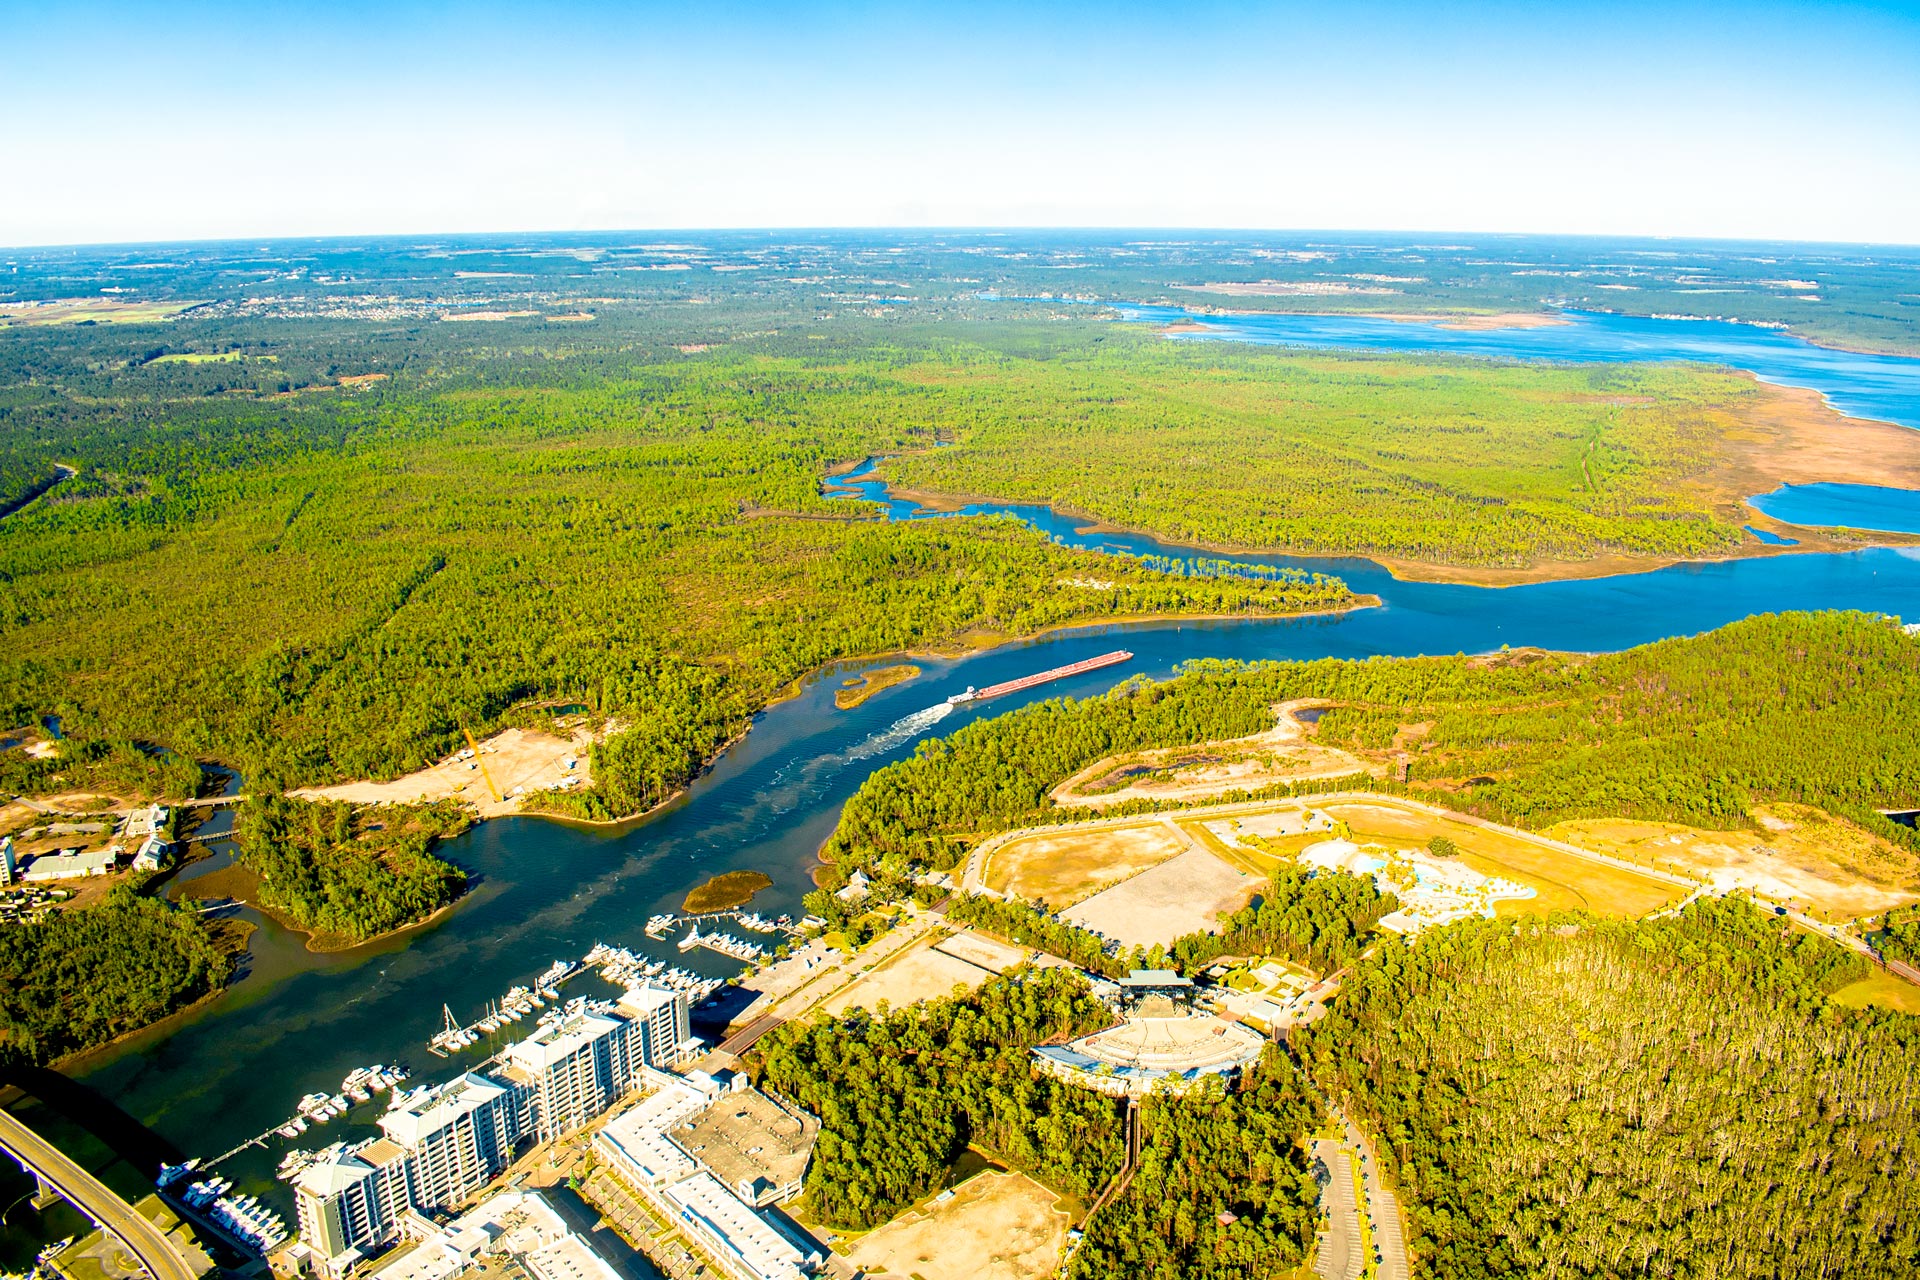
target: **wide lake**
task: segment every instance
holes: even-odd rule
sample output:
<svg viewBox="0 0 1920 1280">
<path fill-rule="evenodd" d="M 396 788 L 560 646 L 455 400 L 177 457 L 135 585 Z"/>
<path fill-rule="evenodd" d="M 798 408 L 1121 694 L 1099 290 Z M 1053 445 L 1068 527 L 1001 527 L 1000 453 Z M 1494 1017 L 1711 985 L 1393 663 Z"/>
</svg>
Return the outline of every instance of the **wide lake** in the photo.
<svg viewBox="0 0 1920 1280">
<path fill-rule="evenodd" d="M 629 829 L 586 830 L 532 818 L 488 821 L 444 850 L 476 875 L 476 889 L 433 928 L 355 954 L 315 957 L 270 922 L 260 921 L 251 973 L 211 1006 L 88 1062 L 79 1076 L 186 1154 L 213 1156 L 285 1119 L 303 1093 L 333 1090 L 351 1066 L 407 1061 L 420 1081 L 446 1078 L 484 1052 L 445 1062 L 425 1050 L 447 1007 L 468 1022 L 495 996 L 604 939 L 712 973 L 733 973 L 739 966 L 704 951 L 684 955 L 645 940 L 641 926 L 652 912 L 676 910 L 686 890 L 722 870 L 758 868 L 776 882 L 753 902 L 763 913 L 797 912 L 814 857 L 844 801 L 872 770 L 909 752 L 917 740 L 1043 697 L 1093 695 L 1132 675 L 1166 676 L 1190 658 L 1311 658 L 1480 652 L 1506 645 L 1605 651 L 1708 629 L 1759 611 L 1846 608 L 1920 616 L 1920 552 L 1878 549 L 1839 555 L 1795 555 L 1676 567 L 1637 575 L 1496 589 L 1398 582 L 1372 562 L 1247 555 L 1233 560 L 1336 574 L 1383 605 L 1338 616 L 1103 626 L 1047 636 L 958 660 L 919 660 L 925 674 L 843 712 L 830 695 L 845 671 L 832 672 L 756 718 L 753 731 L 672 807 Z M 985 704 L 945 708 L 946 695 L 1124 647 L 1137 655 L 1130 663 Z M 1084 533 L 1044 507 L 985 505 L 968 514 L 1019 518 L 1074 546 L 1192 559 L 1197 553 L 1142 537 Z M 1820 387 L 1837 403 L 1895 421 L 1919 422 L 1911 388 L 1900 406 L 1879 360 L 1865 358 L 1857 385 Z M 290 1196 L 270 1176 L 287 1144 L 276 1138 L 227 1162 L 220 1170 L 290 1212 Z M 304 1137 L 305 1146 L 370 1133 L 378 1102 Z M 891 518 L 926 518 L 913 504 L 888 499 L 870 473 L 847 478 L 856 492 L 886 501 Z M 1485 343 L 1490 337 L 1393 324 L 1388 333 L 1454 349 L 1453 338 Z M 1770 346 L 1777 336 L 1747 329 L 1738 335 Z M 1646 358 L 1648 350 L 1623 346 L 1611 358 Z M 598 990 L 590 977 L 569 990 Z"/>
<path fill-rule="evenodd" d="M 1169 335 L 1180 340 L 1228 340 L 1273 345 L 1394 351 L 1437 351 L 1477 357 L 1583 363 L 1655 360 L 1720 364 L 1750 371 L 1767 382 L 1817 389 L 1842 413 L 1920 428 L 1920 359 L 1850 352 L 1816 345 L 1786 333 L 1745 324 L 1704 320 L 1667 320 L 1574 311 L 1559 313 L 1565 323 L 1523 328 L 1473 330 L 1363 316 L 1199 311 L 1167 306 L 1115 304 L 1125 320 L 1155 324 L 1198 324 L 1205 329 Z"/>
</svg>

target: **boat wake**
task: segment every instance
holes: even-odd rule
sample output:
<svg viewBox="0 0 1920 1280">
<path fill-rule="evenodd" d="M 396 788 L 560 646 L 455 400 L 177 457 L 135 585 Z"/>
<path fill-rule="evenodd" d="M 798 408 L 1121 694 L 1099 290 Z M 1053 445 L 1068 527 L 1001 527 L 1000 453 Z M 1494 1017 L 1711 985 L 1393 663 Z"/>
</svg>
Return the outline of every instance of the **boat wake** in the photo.
<svg viewBox="0 0 1920 1280">
<path fill-rule="evenodd" d="M 860 761 L 893 749 L 937 724 L 954 710 L 953 704 L 942 702 L 898 719 L 884 731 L 875 734 L 849 751 L 846 757 L 848 762 Z"/>
</svg>

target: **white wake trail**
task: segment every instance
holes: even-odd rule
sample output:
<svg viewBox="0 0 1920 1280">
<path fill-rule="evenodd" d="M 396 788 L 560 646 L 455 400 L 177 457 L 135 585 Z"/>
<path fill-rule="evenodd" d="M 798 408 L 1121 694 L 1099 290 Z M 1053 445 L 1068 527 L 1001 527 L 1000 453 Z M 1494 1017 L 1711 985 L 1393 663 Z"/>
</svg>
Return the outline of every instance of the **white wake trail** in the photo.
<svg viewBox="0 0 1920 1280">
<path fill-rule="evenodd" d="M 943 702 L 898 719 L 885 730 L 872 736 L 848 752 L 846 758 L 850 762 L 858 761 L 891 750 L 935 725 L 954 710 L 951 704 Z"/>
</svg>

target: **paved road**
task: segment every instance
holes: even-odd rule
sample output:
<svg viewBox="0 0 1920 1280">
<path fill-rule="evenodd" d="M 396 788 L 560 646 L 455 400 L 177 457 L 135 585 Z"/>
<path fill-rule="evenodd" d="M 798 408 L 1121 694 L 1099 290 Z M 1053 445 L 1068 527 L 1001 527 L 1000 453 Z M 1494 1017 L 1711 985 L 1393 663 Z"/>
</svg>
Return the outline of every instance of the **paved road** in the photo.
<svg viewBox="0 0 1920 1280">
<path fill-rule="evenodd" d="M 736 1055 L 743 1054 L 762 1037 L 784 1022 L 784 1018 L 774 1014 L 767 1014 L 756 1019 L 727 1038 L 717 1048 L 718 1052 Z"/>
<path fill-rule="evenodd" d="M 108 1187 L 5 1111 L 0 1111 L 0 1147 L 59 1190 L 64 1198 L 121 1241 L 154 1280 L 196 1280 L 197 1273 L 163 1232 Z"/>
</svg>

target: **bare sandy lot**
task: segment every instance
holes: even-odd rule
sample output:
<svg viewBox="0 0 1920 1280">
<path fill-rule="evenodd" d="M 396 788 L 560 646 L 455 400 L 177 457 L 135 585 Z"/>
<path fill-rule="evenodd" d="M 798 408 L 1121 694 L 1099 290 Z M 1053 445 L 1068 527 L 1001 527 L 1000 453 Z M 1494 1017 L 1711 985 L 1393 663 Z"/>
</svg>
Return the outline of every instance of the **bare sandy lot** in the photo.
<svg viewBox="0 0 1920 1280">
<path fill-rule="evenodd" d="M 1777 805 L 1754 811 L 1761 831 L 1708 831 L 1667 823 L 1620 820 L 1586 820 L 1557 824 L 1549 833 L 1577 846 L 1636 862 L 1698 876 L 1720 890 L 1744 889 L 1771 899 L 1803 905 L 1813 915 L 1838 923 L 1920 900 L 1920 858 L 1856 826 L 1804 805 Z"/>
<path fill-rule="evenodd" d="M 1300 721 L 1294 713 L 1322 702 L 1298 700 L 1274 705 L 1275 728 L 1251 737 L 1124 754 L 1098 761 L 1055 787 L 1050 797 L 1060 806 L 1102 807 L 1134 799 L 1197 800 L 1241 790 L 1257 789 L 1276 782 L 1340 776 L 1361 772 L 1368 767 L 1353 754 L 1312 741 L 1316 726 Z"/>
<path fill-rule="evenodd" d="M 1052 1273 L 1059 1261 L 1069 1220 L 1067 1213 L 1055 1208 L 1056 1196 L 1021 1174 L 984 1172 L 957 1186 L 950 1199 L 904 1214 L 860 1240 L 849 1252 L 850 1259 L 873 1275 L 902 1278 L 916 1275 L 926 1280 L 1038 1280 Z"/>
<path fill-rule="evenodd" d="M 480 742 L 481 758 L 501 798 L 494 800 L 476 760 L 452 758 L 388 782 L 362 781 L 290 792 L 300 798 L 342 800 L 364 804 L 418 803 L 450 799 L 469 804 L 484 818 L 521 812 L 523 798 L 577 777 L 576 788 L 591 786 L 590 749 L 594 736 L 583 727 L 570 738 L 514 728 Z M 572 770 L 565 768 L 568 760 L 575 761 Z"/>
<path fill-rule="evenodd" d="M 970 931 L 962 931 L 935 943 L 937 949 L 982 968 L 998 973 L 1004 973 L 1020 965 L 1028 957 L 1026 951 Z"/>
<path fill-rule="evenodd" d="M 1063 918 L 1128 945 L 1166 944 L 1187 933 L 1217 928 L 1217 916 L 1243 907 L 1263 881 L 1233 868 L 1207 851 L 1193 848 L 1096 895 L 1062 913 Z"/>
<path fill-rule="evenodd" d="M 1039 834 L 1012 841 L 991 853 L 983 874 L 984 883 L 995 891 L 1046 903 L 1058 910 L 1182 852 L 1187 844 L 1161 821 L 1149 820 L 1135 824 Z"/>
<path fill-rule="evenodd" d="M 819 1007 L 827 1014 L 836 1017 L 856 1006 L 876 1010 L 883 999 L 893 1009 L 921 1000 L 949 995 L 956 985 L 975 990 L 997 972 L 930 945 L 923 940 L 836 992 Z"/>
</svg>

